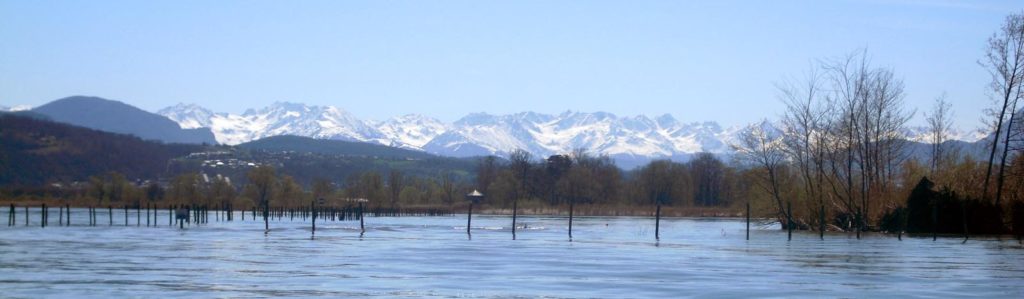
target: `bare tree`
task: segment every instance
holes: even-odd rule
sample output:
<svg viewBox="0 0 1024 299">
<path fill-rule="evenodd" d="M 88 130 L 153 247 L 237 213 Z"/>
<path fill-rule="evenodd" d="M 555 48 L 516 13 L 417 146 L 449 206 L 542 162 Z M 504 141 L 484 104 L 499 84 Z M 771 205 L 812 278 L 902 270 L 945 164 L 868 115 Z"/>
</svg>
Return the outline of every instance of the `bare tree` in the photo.
<svg viewBox="0 0 1024 299">
<path fill-rule="evenodd" d="M 676 180 L 673 179 L 673 170 L 680 166 L 669 160 L 657 160 L 649 163 L 638 171 L 637 179 L 641 192 L 648 201 L 656 205 L 656 213 L 655 211 L 656 223 L 655 232 L 656 238 L 660 238 L 659 234 L 660 226 L 660 214 L 661 206 L 665 204 L 669 204 L 673 202 L 673 191 Z"/>
<path fill-rule="evenodd" d="M 477 175 L 476 179 L 477 185 L 477 189 L 485 194 L 488 194 L 490 185 L 497 179 L 498 171 L 497 158 L 494 156 L 487 156 L 480 160 L 477 167 Z"/>
<path fill-rule="evenodd" d="M 1007 164 L 1009 164 L 1008 156 L 1011 149 L 1020 150 L 1019 148 L 1016 148 L 1010 143 L 1020 137 L 1019 132 L 1015 131 L 1019 121 L 1019 116 L 1017 112 L 1017 105 L 1022 96 L 1023 91 L 1019 87 L 1017 90 L 1017 94 L 1011 105 L 1010 105 L 1007 128 L 1003 143 L 1003 148 L 1000 160 L 1000 165 L 998 172 L 995 201 L 998 206 L 1003 194 L 1004 182 L 1007 175 L 1005 171 Z"/>
<path fill-rule="evenodd" d="M 313 199 L 317 200 L 326 198 L 330 196 L 334 193 L 334 187 L 331 182 L 322 178 L 314 179 L 312 186 Z"/>
<path fill-rule="evenodd" d="M 703 152 L 696 155 L 697 156 L 686 165 L 690 168 L 695 188 L 694 200 L 697 205 L 707 206 L 720 204 L 723 200 L 723 194 L 725 190 L 724 182 L 725 170 L 725 166 L 723 162 L 717 158 L 714 154 Z"/>
<path fill-rule="evenodd" d="M 831 178 L 828 180 L 836 197 L 842 199 L 843 206 L 852 217 L 858 234 L 870 220 L 870 209 L 875 198 L 892 204 L 894 200 L 893 182 L 900 169 L 899 165 L 907 159 L 905 138 L 902 130 L 914 112 L 904 110 L 903 81 L 897 78 L 892 69 L 871 67 L 866 52 L 860 52 L 823 64 L 823 69 L 827 75 L 830 92 L 828 96 L 835 102 L 835 116 L 829 140 Z"/>
<path fill-rule="evenodd" d="M 260 204 L 265 224 L 265 234 L 269 232 L 269 202 L 271 201 L 275 187 L 277 184 L 275 171 L 273 167 L 267 166 L 259 166 L 248 172 L 247 176 L 248 180 L 248 186 L 252 193 L 254 193 L 254 199 Z"/>
<path fill-rule="evenodd" d="M 933 178 L 943 165 L 939 165 L 943 161 L 946 154 L 947 147 L 944 143 L 947 141 L 949 132 L 952 127 L 952 119 L 953 115 L 951 103 L 947 99 L 946 92 L 936 98 L 930 113 L 926 113 L 926 120 L 928 124 L 930 142 L 932 143 L 930 164 Z"/>
<path fill-rule="evenodd" d="M 544 187 L 548 196 L 548 200 L 550 204 L 556 204 L 560 202 L 562 196 L 557 184 L 573 166 L 573 159 L 567 155 L 552 155 L 545 160 L 544 169 L 544 174 L 546 183 Z"/>
<path fill-rule="evenodd" d="M 218 176 L 214 178 L 209 190 L 210 195 L 208 196 L 211 201 L 217 203 L 221 209 L 226 209 L 230 206 L 236 195 L 237 191 L 225 177 Z"/>
<path fill-rule="evenodd" d="M 781 135 L 773 129 L 765 129 L 770 124 L 766 120 L 760 124 L 751 125 L 740 134 L 738 143 L 733 146 L 740 158 L 762 169 L 765 174 L 763 183 L 759 184 L 771 195 L 776 207 L 776 215 L 782 224 L 784 219 L 789 219 L 792 215 L 787 214 L 786 206 L 782 199 L 779 174 L 779 170 L 786 161 L 786 156 L 783 150 L 783 140 Z"/>
<path fill-rule="evenodd" d="M 828 145 L 833 111 L 832 104 L 822 86 L 822 77 L 817 69 L 812 68 L 804 81 L 797 82 L 793 81 L 776 85 L 780 93 L 780 99 L 786 106 L 786 111 L 781 120 L 784 149 L 789 161 L 795 164 L 806 195 L 809 200 L 817 204 L 818 224 L 819 230 L 824 231 L 826 215 L 826 206 L 824 186 L 826 171 L 826 166 L 825 162 L 828 157 Z"/>
<path fill-rule="evenodd" d="M 375 206 L 380 207 L 382 199 L 387 196 L 384 190 L 384 185 L 382 176 L 377 171 L 370 171 L 357 175 L 349 176 L 347 184 L 346 192 L 348 196 L 358 198 L 363 198 L 371 201 Z"/>
<path fill-rule="evenodd" d="M 395 208 L 400 198 L 401 192 L 405 185 L 405 178 L 402 172 L 394 169 L 389 172 L 387 185 L 390 195 L 390 204 L 391 208 Z"/>
<path fill-rule="evenodd" d="M 516 184 L 513 199 L 513 219 L 512 226 L 513 238 L 515 238 L 518 206 L 518 202 L 520 198 L 525 196 L 526 192 L 526 186 L 531 167 L 531 153 L 521 149 L 516 149 L 510 153 L 509 158 L 511 171 L 512 171 Z"/>
<path fill-rule="evenodd" d="M 996 107 L 992 110 L 994 120 L 993 124 L 994 136 L 991 146 L 983 188 L 983 198 L 988 198 L 990 181 L 997 151 L 1003 131 L 1004 122 L 1008 113 L 1012 114 L 1020 95 L 1021 82 L 1024 78 L 1024 14 L 1010 14 L 1006 19 L 1001 29 L 989 38 L 985 58 L 980 64 L 987 68 L 992 78 L 990 87 L 996 100 Z M 995 203 L 999 205 L 1004 166 L 1001 166 L 998 178 L 1000 187 L 998 188 Z M 1009 138 L 1004 138 L 1004 148 L 1009 144 Z M 1000 165 L 1005 165 L 1005 159 L 1000 159 Z"/>
<path fill-rule="evenodd" d="M 454 200 L 456 189 L 455 187 L 454 176 L 451 172 L 447 170 L 441 173 L 441 192 L 443 193 L 444 199 L 445 204 L 450 205 L 454 204 Z"/>
<path fill-rule="evenodd" d="M 594 178 L 590 168 L 577 164 L 570 168 L 566 174 L 557 183 L 558 187 L 567 198 L 569 202 L 569 230 L 568 234 L 570 239 L 572 238 L 572 230 L 574 210 L 575 204 L 582 201 L 589 201 L 591 198 Z"/>
</svg>

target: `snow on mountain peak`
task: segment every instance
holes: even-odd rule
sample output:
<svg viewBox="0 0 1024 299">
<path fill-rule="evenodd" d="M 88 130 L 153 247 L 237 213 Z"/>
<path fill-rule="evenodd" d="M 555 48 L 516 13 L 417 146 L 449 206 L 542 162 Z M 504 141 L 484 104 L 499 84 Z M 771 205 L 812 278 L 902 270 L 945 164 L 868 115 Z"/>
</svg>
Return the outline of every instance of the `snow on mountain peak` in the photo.
<svg viewBox="0 0 1024 299">
<path fill-rule="evenodd" d="M 392 145 L 420 149 L 429 142 L 438 136 L 448 131 L 449 126 L 435 119 L 416 114 L 409 114 L 401 116 L 394 117 L 385 121 L 375 124 L 376 129 L 386 136 L 387 140 L 391 141 Z"/>
<path fill-rule="evenodd" d="M 259 109 L 248 109 L 243 114 L 211 113 L 207 109 L 194 105 L 179 104 L 156 112 L 179 123 L 184 127 L 210 127 L 219 142 L 226 144 L 237 144 L 270 136 L 285 135 L 293 135 L 327 139 L 336 139 L 372 142 L 382 138 L 382 134 L 374 128 L 344 110 L 331 106 L 309 106 L 304 104 L 287 102 L 275 102 L 269 106 Z"/>
<path fill-rule="evenodd" d="M 16 105 L 11 107 L 0 105 L 0 112 L 15 112 L 31 110 L 33 107 L 29 105 Z"/>
<path fill-rule="evenodd" d="M 178 123 L 181 128 L 186 129 L 192 129 L 206 127 L 211 127 L 210 119 L 213 117 L 214 113 L 211 111 L 195 104 L 178 103 L 176 105 L 159 110 L 157 113 L 166 117 Z"/>
<path fill-rule="evenodd" d="M 314 106 L 289 102 L 276 102 L 266 107 L 248 110 L 242 114 L 215 113 L 194 104 L 180 104 L 158 111 L 186 128 L 210 127 L 220 143 L 235 144 L 275 135 L 294 135 L 325 139 L 337 139 L 370 142 L 452 156 L 504 155 L 516 149 L 523 149 L 538 157 L 569 153 L 578 148 L 583 148 L 594 154 L 604 154 L 631 159 L 676 158 L 699 152 L 728 153 L 740 132 L 753 126 L 775 131 L 778 125 L 765 120 L 745 126 L 724 128 L 714 121 L 682 123 L 668 113 L 653 118 L 642 115 L 620 117 L 612 113 L 568 111 L 555 115 L 532 112 L 497 115 L 485 113 L 472 113 L 452 123 L 445 123 L 436 119 L 417 114 L 406 114 L 377 122 L 361 120 L 343 109 L 333 106 Z M 985 135 L 958 131 L 952 132 L 949 139 L 972 141 L 979 139 Z M 923 128 L 909 128 L 905 134 L 911 140 L 926 141 Z"/>
</svg>

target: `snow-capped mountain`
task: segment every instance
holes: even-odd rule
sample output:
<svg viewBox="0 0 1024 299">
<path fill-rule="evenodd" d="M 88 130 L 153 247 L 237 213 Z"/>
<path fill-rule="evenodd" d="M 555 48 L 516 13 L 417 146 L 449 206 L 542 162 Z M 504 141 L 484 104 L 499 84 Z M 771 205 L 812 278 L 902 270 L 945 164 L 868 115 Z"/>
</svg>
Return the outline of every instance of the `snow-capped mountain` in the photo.
<svg viewBox="0 0 1024 299">
<path fill-rule="evenodd" d="M 159 110 L 157 113 L 177 122 L 182 129 L 191 129 L 205 127 L 212 127 L 212 120 L 215 114 L 211 111 L 195 104 L 187 104 L 179 103 L 179 104 Z"/>
<path fill-rule="evenodd" d="M 974 142 L 986 138 L 989 134 L 980 130 L 961 130 L 955 128 L 946 133 L 945 140 L 956 140 L 968 142 Z M 934 143 L 934 136 L 929 128 L 922 126 L 913 126 L 904 129 L 904 134 L 908 140 L 917 142 L 930 144 Z"/>
<path fill-rule="evenodd" d="M 556 115 L 528 112 L 505 115 L 494 115 L 483 113 L 470 114 L 449 125 L 432 118 L 414 114 L 401 116 L 378 122 L 362 121 L 341 109 L 330 106 L 309 106 L 301 104 L 280 102 L 258 110 L 251 109 L 240 115 L 214 112 L 196 105 L 180 104 L 157 111 L 187 128 L 210 127 L 220 143 L 237 144 L 269 136 L 293 135 L 327 139 L 337 139 L 361 141 L 419 150 L 442 155 L 459 157 L 494 154 L 502 155 L 517 149 L 524 149 L 539 157 L 570 152 L 580 147 L 596 154 L 607 154 L 617 158 L 676 158 L 698 152 L 727 152 L 736 129 L 724 129 L 714 122 L 682 123 L 668 114 L 653 118 L 643 116 L 621 117 L 605 112 L 586 113 L 569 111 Z"/>
<path fill-rule="evenodd" d="M 16 105 L 11 107 L 0 105 L 0 111 L 5 112 L 14 112 L 31 110 L 33 106 L 27 105 Z"/>
<path fill-rule="evenodd" d="M 390 141 L 392 146 L 406 147 L 414 149 L 420 149 L 433 139 L 449 130 L 449 125 L 435 119 L 415 114 L 409 114 L 402 116 L 394 117 L 385 121 L 374 123 L 374 127 Z"/>
<path fill-rule="evenodd" d="M 286 135 L 294 135 L 325 139 L 335 139 L 366 142 L 389 143 L 377 129 L 340 108 L 329 106 L 309 106 L 302 104 L 279 102 L 258 110 L 249 109 L 240 115 L 223 113 L 215 113 L 193 104 L 181 104 L 163 109 L 157 112 L 179 123 L 183 127 L 210 127 L 220 143 L 233 145 L 271 136 Z"/>
<path fill-rule="evenodd" d="M 215 113 L 199 106 L 181 104 L 163 109 L 157 112 L 177 122 L 184 128 L 210 127 L 219 143 L 237 144 L 271 136 L 293 135 L 325 139 L 336 139 L 369 142 L 403 148 L 421 150 L 439 155 L 461 157 L 495 154 L 504 155 L 516 149 L 523 149 L 538 157 L 568 153 L 579 147 L 595 154 L 606 154 L 619 161 L 633 161 L 619 164 L 632 164 L 657 158 L 683 159 L 697 152 L 730 153 L 738 135 L 745 127 L 724 128 L 714 122 L 698 122 L 684 123 L 667 114 L 652 118 L 643 115 L 623 117 L 604 112 L 580 112 L 568 111 L 557 115 L 528 112 L 504 115 L 481 113 L 470 114 L 450 124 L 431 118 L 414 114 L 395 117 L 384 121 L 364 121 L 337 107 L 279 102 L 258 110 L 251 109 L 242 114 Z M 948 139 L 971 141 L 979 140 L 984 135 L 971 132 L 953 131 Z M 922 128 L 908 128 L 905 133 L 911 141 L 927 141 L 927 131 Z M 768 121 L 756 125 L 772 127 L 776 125 Z"/>
<path fill-rule="evenodd" d="M 595 153 L 617 156 L 635 156 L 651 158 L 669 157 L 700 152 L 724 152 L 728 150 L 727 143 L 733 130 L 724 130 L 713 122 L 683 124 L 666 114 L 653 120 L 645 116 L 620 117 L 604 112 L 587 113 L 570 111 L 557 115 L 551 115 L 528 112 L 498 116 L 481 113 L 471 114 L 455 122 L 450 130 L 423 146 L 425 151 L 452 156 L 469 156 L 493 153 L 502 154 L 518 148 L 539 156 L 570 152 L 578 147 Z"/>
</svg>

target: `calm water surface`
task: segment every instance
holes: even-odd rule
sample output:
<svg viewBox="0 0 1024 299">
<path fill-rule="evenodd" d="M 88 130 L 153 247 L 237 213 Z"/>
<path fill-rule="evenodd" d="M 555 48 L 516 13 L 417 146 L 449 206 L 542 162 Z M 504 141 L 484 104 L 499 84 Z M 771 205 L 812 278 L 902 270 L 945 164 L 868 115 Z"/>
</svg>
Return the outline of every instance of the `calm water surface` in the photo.
<svg viewBox="0 0 1024 299">
<path fill-rule="evenodd" d="M 734 219 L 662 219 L 661 241 L 654 241 L 654 219 L 626 217 L 580 217 L 574 224 L 574 239 L 568 240 L 565 217 L 522 217 L 517 240 L 512 240 L 509 216 L 474 216 L 472 239 L 465 232 L 465 215 L 448 217 L 367 217 L 367 232 L 360 237 L 358 221 L 318 223 L 315 239 L 310 236 L 309 221 L 271 221 L 271 233 L 264 237 L 262 221 L 214 222 L 181 230 L 167 226 L 167 211 L 161 212 L 160 227 L 146 227 L 144 214 L 141 226 L 136 228 L 134 210 L 131 215 L 132 226 L 125 228 L 123 211 L 115 211 L 115 227 L 106 226 L 108 219 L 104 210 L 99 215 L 101 227 L 82 226 L 88 221 L 84 210 L 75 210 L 71 227 L 58 227 L 56 211 L 51 213 L 51 227 L 40 228 L 37 210 L 27 228 L 20 208 L 17 227 L 0 226 L 0 297 L 348 297 L 532 298 L 663 297 L 942 297 L 1024 298 L 1024 248 L 1014 240 L 979 239 L 962 244 L 958 238 L 903 238 L 873 235 L 857 240 L 846 234 L 829 234 L 822 242 L 815 233 L 796 233 L 789 243 L 784 232 L 768 228 L 753 230 L 750 241 L 744 240 L 744 223 Z"/>
</svg>

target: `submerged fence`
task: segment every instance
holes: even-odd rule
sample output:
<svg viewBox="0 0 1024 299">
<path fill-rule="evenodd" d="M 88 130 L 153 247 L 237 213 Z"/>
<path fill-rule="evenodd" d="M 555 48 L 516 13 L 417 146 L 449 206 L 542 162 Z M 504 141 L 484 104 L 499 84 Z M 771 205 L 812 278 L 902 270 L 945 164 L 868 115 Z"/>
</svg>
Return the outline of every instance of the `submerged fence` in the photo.
<svg viewBox="0 0 1024 299">
<path fill-rule="evenodd" d="M 81 208 L 88 216 L 86 223 L 73 225 L 90 226 L 102 226 L 99 219 L 106 218 L 106 226 L 132 226 L 141 227 L 144 219 L 146 227 L 161 227 L 162 217 L 166 217 L 167 221 L 166 226 L 183 228 L 187 226 L 207 224 L 212 220 L 216 222 L 229 222 L 236 221 L 236 216 L 240 217 L 239 221 L 246 221 L 246 214 L 249 214 L 249 221 L 310 221 L 314 235 L 317 218 L 321 221 L 359 221 L 361 231 L 365 232 L 364 217 L 450 216 L 454 214 L 453 210 L 444 208 L 395 208 L 381 207 L 365 208 L 361 203 L 342 206 L 320 206 L 314 205 L 295 207 L 271 207 L 265 210 L 257 206 L 235 210 L 232 205 L 219 205 L 212 208 L 208 205 L 166 205 L 162 207 L 150 203 L 144 205 L 138 204 L 116 207 L 107 204 L 106 209 L 98 206 L 89 206 Z M 25 226 L 33 225 L 31 217 L 37 217 L 39 226 L 44 228 L 52 225 L 51 214 L 57 213 L 57 226 L 72 226 L 72 208 L 69 204 L 59 205 L 55 211 L 44 203 L 35 208 L 22 206 L 23 212 L 19 214 L 17 206 L 11 203 L 8 209 L 8 227 L 18 226 L 21 218 Z M 1016 239 L 1024 245 L 1024 204 L 1013 204 L 1011 208 L 1011 231 Z M 782 224 L 787 231 L 787 239 L 791 241 L 794 222 L 790 211 Z M 746 240 L 750 239 L 751 208 L 747 203 L 744 217 L 746 222 Z M 467 234 L 471 234 L 471 224 L 472 210 L 468 211 Z M 569 213 L 569 238 L 572 239 L 572 209 Z M 655 231 L 659 232 L 660 220 L 660 213 L 656 213 L 655 222 Z M 968 228 L 965 224 L 962 237 L 965 243 L 969 237 Z M 893 233 L 901 240 L 905 229 L 902 227 Z M 939 223 L 938 213 L 932 213 L 932 223 Z M 930 234 L 937 241 L 938 233 L 933 230 Z M 32 215 L 31 210 L 37 211 L 39 215 Z M 660 240 L 660 234 L 656 233 L 655 238 Z M 824 229 L 819 236 L 824 239 Z M 119 221 L 115 223 L 115 216 L 119 216 Z M 114 214 L 123 214 L 123 224 L 120 215 Z M 515 228 L 512 232 L 514 238 Z"/>
</svg>

